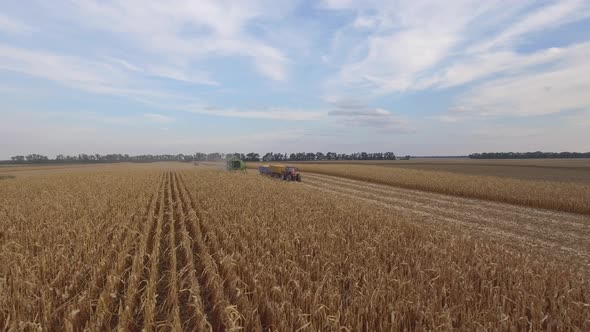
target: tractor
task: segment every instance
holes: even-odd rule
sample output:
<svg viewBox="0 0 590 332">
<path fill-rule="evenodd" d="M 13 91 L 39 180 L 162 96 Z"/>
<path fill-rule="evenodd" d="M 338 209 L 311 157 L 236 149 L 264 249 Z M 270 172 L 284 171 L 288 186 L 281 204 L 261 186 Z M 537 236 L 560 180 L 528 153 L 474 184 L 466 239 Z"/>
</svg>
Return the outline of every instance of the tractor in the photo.
<svg viewBox="0 0 590 332">
<path fill-rule="evenodd" d="M 261 175 L 265 175 L 281 179 L 281 180 L 294 181 L 301 182 L 301 176 L 296 166 L 272 165 L 268 166 L 259 166 L 259 172 Z"/>
</svg>

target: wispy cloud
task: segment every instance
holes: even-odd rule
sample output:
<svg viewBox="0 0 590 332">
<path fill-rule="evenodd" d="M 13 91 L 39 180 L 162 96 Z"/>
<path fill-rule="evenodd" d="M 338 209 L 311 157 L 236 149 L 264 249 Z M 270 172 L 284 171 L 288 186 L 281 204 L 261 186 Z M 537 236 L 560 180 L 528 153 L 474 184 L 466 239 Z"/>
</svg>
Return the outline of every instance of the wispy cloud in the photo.
<svg viewBox="0 0 590 332">
<path fill-rule="evenodd" d="M 367 38 L 363 38 L 360 42 L 365 43 L 366 54 L 361 60 L 345 64 L 339 74 L 338 80 L 346 85 L 353 84 L 379 94 L 401 91 L 413 88 L 416 80 L 426 71 L 439 64 L 449 56 L 456 46 L 465 40 L 467 27 L 477 18 L 487 13 L 496 11 L 498 8 L 488 4 L 482 6 L 480 2 L 470 1 L 444 3 L 433 1 L 411 2 L 396 2 L 386 1 L 360 2 L 328 1 L 326 5 L 333 8 L 353 10 L 358 13 L 352 26 L 359 29 L 371 28 Z"/>
<path fill-rule="evenodd" d="M 147 113 L 143 115 L 145 116 L 144 117 L 153 122 L 160 123 L 170 123 L 175 121 L 175 119 L 173 117 L 165 115 L 153 113 Z"/>
<path fill-rule="evenodd" d="M 59 55 L 44 51 L 19 48 L 0 44 L 0 70 L 19 72 L 24 74 L 58 82 L 73 88 L 79 89 L 90 92 L 101 93 L 129 93 L 131 89 L 125 88 L 124 82 L 127 78 L 123 74 L 112 67 L 106 64 L 84 59 L 75 56 Z"/>
<path fill-rule="evenodd" d="M 343 122 L 347 127 L 351 128 L 366 127 L 389 131 L 406 132 L 410 130 L 410 121 L 404 117 L 381 108 L 372 108 L 362 102 L 363 101 L 352 99 L 334 99 L 333 102 L 335 109 L 328 112 L 328 116 Z"/>
<path fill-rule="evenodd" d="M 585 109 L 590 109 L 590 69 L 590 63 L 586 60 L 590 58 L 590 44 L 584 44 L 565 49 L 560 54 L 560 61 L 540 72 L 532 71 L 508 77 L 491 80 L 458 97 L 452 115 L 461 116 L 522 116 L 552 114 L 567 111 Z"/>
<path fill-rule="evenodd" d="M 103 61 L 86 59 L 78 56 L 65 55 L 39 50 L 14 47 L 0 43 L 0 70 L 16 72 L 39 78 L 56 82 L 68 87 L 90 93 L 102 95 L 109 95 L 127 98 L 141 103 L 150 104 L 168 105 L 172 106 L 196 101 L 193 96 L 186 96 L 166 87 L 146 84 L 145 76 L 158 76 L 175 75 L 173 71 L 166 72 L 165 69 L 144 69 L 117 59 L 110 59 Z M 211 84 L 216 84 L 204 78 L 200 80 L 184 76 L 176 78 L 202 83 Z"/>
<path fill-rule="evenodd" d="M 356 2 L 340 1 L 326 1 L 325 6 L 342 10 L 353 10 L 358 14 L 347 30 L 360 29 L 367 32 L 367 37 L 360 40 L 349 38 L 349 42 L 364 45 L 364 55 L 359 60 L 345 63 L 337 76 L 329 79 L 328 90 L 350 89 L 374 95 L 383 95 L 411 90 L 421 90 L 435 87 L 444 88 L 464 84 L 493 75 L 514 73 L 551 60 L 556 56 L 554 49 L 539 50 L 534 56 L 520 54 L 516 49 L 529 34 L 590 17 L 590 6 L 586 0 L 566 0 L 558 2 L 545 4 L 523 1 L 506 6 L 505 1 L 489 1 L 484 4 L 478 1 L 462 1 L 447 3 L 432 1 L 409 2 L 387 1 Z M 341 47 L 334 51 L 339 52 L 349 45 L 340 41 Z"/>
<path fill-rule="evenodd" d="M 29 33 L 33 31 L 33 28 L 27 24 L 9 17 L 0 13 L 0 34 L 4 32 L 6 33 L 19 34 Z"/>
<path fill-rule="evenodd" d="M 516 1 L 494 0 L 487 1 L 325 0 L 319 2 L 278 0 L 173 0 L 166 2 L 154 0 L 59 0 L 48 2 L 0 2 L 0 111 L 3 121 L 16 113 L 36 112 L 48 114 L 31 120 L 43 129 L 41 122 L 64 123 L 111 133 L 118 132 L 135 148 L 147 142 L 128 133 L 155 131 L 162 135 L 160 148 L 165 150 L 166 144 L 191 145 L 204 141 L 216 146 L 266 144 L 265 138 L 247 139 L 255 131 L 241 124 L 250 123 L 262 134 L 296 128 L 302 137 L 281 140 L 276 146 L 339 147 L 390 146 L 392 136 L 402 131 L 419 142 L 412 146 L 452 146 L 453 152 L 495 140 L 468 130 L 484 126 L 518 129 L 531 133 L 551 128 L 553 136 L 544 143 L 568 144 L 568 139 L 557 139 L 556 135 L 590 141 L 585 117 L 590 110 L 590 67 L 590 37 L 586 32 L 590 24 L 590 2 L 583 0 Z M 195 125 L 216 132 L 220 126 L 241 133 L 233 137 L 216 136 L 209 141 L 182 130 Z M 12 122 L 26 126 L 28 118 L 22 117 Z M 521 137 L 524 148 L 527 140 L 540 139 L 531 135 Z M 66 112 L 60 115 L 50 110 L 57 105 Z M 446 153 L 442 151 L 423 152 L 427 154 Z"/>
<path fill-rule="evenodd" d="M 590 14 L 588 4 L 583 0 L 562 0 L 542 7 L 525 16 L 493 38 L 474 45 L 468 49 L 468 53 L 479 53 L 488 51 L 494 48 L 510 47 L 519 41 L 524 35 L 551 27 L 582 19 L 586 17 Z"/>
<path fill-rule="evenodd" d="M 81 1 L 68 3 L 59 9 L 66 9 L 63 19 L 76 20 L 77 24 L 111 33 L 114 38 L 128 41 L 153 54 L 160 56 L 164 60 L 188 66 L 195 57 L 224 56 L 242 56 L 251 58 L 259 72 L 274 80 L 282 80 L 286 78 L 286 56 L 279 50 L 267 44 L 248 32 L 246 28 L 247 24 L 255 20 L 266 19 L 278 19 L 291 6 L 263 0 L 257 1 L 191 1 L 177 0 L 170 3 L 164 3 L 157 1 L 115 0 L 110 2 L 94 1 Z"/>
<path fill-rule="evenodd" d="M 218 82 L 208 77 L 208 75 L 203 73 L 187 73 L 187 71 L 178 68 L 161 66 L 155 66 L 144 70 L 145 73 L 153 75 L 178 81 L 190 83 L 207 85 L 218 86 L 219 84 Z"/>
<path fill-rule="evenodd" d="M 326 112 L 322 111 L 315 111 L 280 108 L 270 108 L 258 110 L 245 110 L 221 108 L 214 107 L 208 106 L 210 107 L 197 107 L 184 109 L 192 113 L 223 117 L 225 117 L 259 119 L 265 119 L 289 121 L 307 121 L 320 119 L 326 116 Z"/>
<path fill-rule="evenodd" d="M 430 88 L 446 88 L 463 85 L 469 83 L 494 76 L 520 73 L 540 65 L 549 64 L 563 58 L 564 50 L 559 48 L 546 49 L 526 55 L 520 54 L 510 51 L 500 51 L 487 53 L 471 57 L 462 61 L 458 61 L 445 68 L 440 72 L 437 72 L 428 77 L 417 80 L 415 87 L 421 89 Z"/>
</svg>

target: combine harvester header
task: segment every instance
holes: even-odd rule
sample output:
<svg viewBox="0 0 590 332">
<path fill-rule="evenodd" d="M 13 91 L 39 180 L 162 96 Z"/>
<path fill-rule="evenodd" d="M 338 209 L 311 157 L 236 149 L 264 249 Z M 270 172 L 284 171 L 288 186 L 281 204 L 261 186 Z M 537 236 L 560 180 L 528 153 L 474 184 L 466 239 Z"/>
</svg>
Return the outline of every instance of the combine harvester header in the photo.
<svg viewBox="0 0 590 332">
<path fill-rule="evenodd" d="M 297 168 L 293 166 L 277 165 L 270 165 L 266 166 L 258 166 L 259 174 L 273 177 L 278 178 L 282 180 L 293 181 L 301 182 L 301 176 Z"/>
<path fill-rule="evenodd" d="M 226 170 L 231 171 L 239 170 L 241 171 L 245 171 L 246 169 L 246 165 L 243 161 L 238 158 L 234 157 L 232 157 L 232 158 L 226 161 Z"/>
</svg>

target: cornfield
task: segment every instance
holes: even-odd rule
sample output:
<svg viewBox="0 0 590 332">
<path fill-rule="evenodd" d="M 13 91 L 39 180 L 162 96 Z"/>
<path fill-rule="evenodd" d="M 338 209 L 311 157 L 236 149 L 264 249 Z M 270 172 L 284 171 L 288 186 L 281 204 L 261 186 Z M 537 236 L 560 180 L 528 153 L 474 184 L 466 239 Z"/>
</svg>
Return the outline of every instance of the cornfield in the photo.
<svg viewBox="0 0 590 332">
<path fill-rule="evenodd" d="M 235 174 L 206 169 L 191 170 L 142 168 L 34 176 L 0 183 L 0 331 L 158 330 L 173 331 L 292 331 L 489 330 L 590 330 L 590 287 L 587 270 L 555 260 L 522 253 L 490 241 L 435 225 L 419 224 L 387 210 L 346 197 L 332 197 L 305 187 L 241 173 Z"/>
<path fill-rule="evenodd" d="M 590 186 L 581 184 L 573 183 L 546 181 L 534 181 L 511 178 L 459 174 L 447 172 L 364 165 L 355 165 L 333 164 L 324 165 L 312 164 L 299 164 L 299 169 L 306 172 L 336 176 L 380 184 L 390 185 L 403 188 L 420 190 L 457 196 L 482 199 L 532 207 L 584 214 L 590 214 Z M 253 164 L 249 164 L 250 167 L 258 167 Z"/>
</svg>

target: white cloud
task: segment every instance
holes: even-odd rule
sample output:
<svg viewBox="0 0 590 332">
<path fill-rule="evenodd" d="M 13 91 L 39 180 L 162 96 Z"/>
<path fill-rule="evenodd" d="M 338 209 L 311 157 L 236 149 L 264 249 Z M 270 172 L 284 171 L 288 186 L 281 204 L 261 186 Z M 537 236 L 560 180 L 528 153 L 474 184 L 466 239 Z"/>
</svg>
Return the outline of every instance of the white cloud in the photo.
<svg viewBox="0 0 590 332">
<path fill-rule="evenodd" d="M 222 117 L 253 119 L 279 120 L 284 122 L 299 121 L 321 121 L 325 124 L 335 123 L 344 125 L 349 128 L 367 127 L 388 130 L 395 130 L 406 131 L 409 126 L 409 120 L 402 116 L 386 110 L 378 108 L 371 108 L 359 101 L 351 100 L 338 100 L 333 102 L 335 109 L 330 111 L 322 110 L 310 110 L 283 108 L 266 108 L 258 110 L 226 108 L 210 107 L 181 107 L 176 110 L 187 111 L 191 113 Z"/>
<path fill-rule="evenodd" d="M 174 122 L 175 120 L 173 117 L 165 115 L 153 113 L 147 113 L 143 115 L 145 116 L 144 117 L 153 122 L 162 123 L 167 123 Z"/>
<path fill-rule="evenodd" d="M 378 19 L 374 17 L 359 15 L 359 17 L 358 15 L 352 25 L 356 28 L 365 28 L 369 29 L 374 28 L 379 24 Z"/>
<path fill-rule="evenodd" d="M 277 49 L 260 40 L 247 32 L 246 25 L 257 19 L 278 19 L 293 6 L 264 0 L 252 1 L 199 1 L 177 0 L 165 3 L 158 1 L 117 0 L 106 2 L 89 0 L 67 3 L 65 18 L 74 20 L 82 26 L 98 29 L 112 33 L 114 38 L 126 40 L 152 54 L 161 57 L 162 61 L 175 62 L 187 67 L 195 58 L 213 56 L 243 56 L 251 58 L 260 73 L 274 80 L 284 80 L 286 76 L 286 57 Z"/>
<path fill-rule="evenodd" d="M 590 14 L 584 0 L 561 0 L 553 4 L 540 8 L 520 19 L 514 24 L 495 37 L 491 39 L 475 45 L 467 51 L 471 53 L 475 53 L 484 52 L 496 47 L 508 46 L 517 42 L 523 35 L 549 28 L 553 28 L 562 24 L 582 19 L 586 17 Z"/>
<path fill-rule="evenodd" d="M 571 1 L 563 1 L 539 8 L 505 29 L 495 37 L 472 45 L 461 55 L 449 61 L 450 64 L 428 76 L 417 79 L 413 88 L 422 89 L 434 86 L 444 88 L 465 84 L 479 79 L 506 74 L 513 74 L 529 70 L 533 67 L 563 59 L 565 51 L 560 48 L 553 47 L 542 49 L 532 53 L 526 54 L 517 53 L 513 48 L 520 43 L 525 35 L 545 29 L 551 29 L 560 25 L 585 18 L 590 15 L 590 6 L 585 5 L 583 1 L 573 0 Z"/>
<path fill-rule="evenodd" d="M 194 73 L 187 73 L 187 70 L 183 70 L 178 68 L 163 66 L 154 66 L 142 71 L 151 75 L 183 82 L 198 84 L 216 86 L 220 84 L 214 80 L 210 78 L 206 74 L 200 73 L 192 74 Z"/>
<path fill-rule="evenodd" d="M 430 76 L 416 80 L 414 87 L 421 89 L 431 87 L 446 88 L 461 85 L 492 76 L 496 76 L 500 74 L 512 74 L 524 71 L 532 67 L 553 62 L 562 58 L 565 50 L 558 48 L 550 48 L 526 55 L 519 54 L 511 51 L 502 51 L 486 53 L 457 61 Z"/>
<path fill-rule="evenodd" d="M 133 64 L 125 60 L 114 57 L 108 56 L 103 58 L 107 61 L 120 66 L 125 69 L 129 71 L 140 72 L 144 70 L 140 68 L 139 69 L 138 65 L 134 64 Z"/>
<path fill-rule="evenodd" d="M 5 32 L 15 34 L 20 34 L 29 33 L 33 31 L 32 27 L 24 23 L 4 15 L 0 12 L 0 33 Z"/>
<path fill-rule="evenodd" d="M 218 82 L 210 78 L 208 74 L 201 72 L 195 72 L 189 68 L 183 68 L 178 66 L 168 65 L 145 65 L 138 63 L 132 63 L 128 61 L 114 57 L 106 56 L 104 59 L 108 65 L 114 65 L 132 74 L 152 76 L 178 81 L 195 84 L 216 86 L 220 85 Z"/>
<path fill-rule="evenodd" d="M 33 51 L 0 44 L 0 70 L 14 71 L 51 80 L 57 81 L 69 86 L 93 92 L 100 92 L 110 90 L 113 82 L 119 81 L 125 79 L 122 75 L 108 66 L 103 64 L 71 56 L 56 55 L 51 53 L 40 51 Z"/>
<path fill-rule="evenodd" d="M 316 120 L 325 117 L 326 112 L 320 111 L 312 111 L 291 109 L 279 108 L 273 108 L 258 110 L 245 110 L 210 107 L 195 107 L 185 109 L 192 113 L 224 117 L 246 118 L 255 119 L 265 119 L 291 121 L 303 121 Z"/>
<path fill-rule="evenodd" d="M 560 54 L 560 61 L 552 66 L 540 71 L 532 71 L 508 77 L 495 79 L 481 85 L 459 97 L 452 115 L 459 116 L 522 116 L 552 114 L 574 110 L 590 110 L 590 61 L 590 43 L 564 49 Z"/>
<path fill-rule="evenodd" d="M 337 77 L 332 80 L 337 82 L 328 85 L 334 89 L 350 86 L 358 87 L 372 94 L 385 94 L 412 89 L 415 85 L 417 80 L 434 67 L 441 64 L 465 38 L 465 31 L 471 22 L 487 11 L 497 9 L 489 4 L 497 4 L 492 1 L 482 6 L 480 2 L 470 1 L 452 2 L 422 1 L 414 2 L 394 1 L 348 2 L 330 1 L 326 5 L 334 8 L 355 10 L 358 14 L 350 26 L 357 28 L 370 30 L 368 37 L 357 40 L 347 40 L 365 46 L 365 55 L 359 60 L 345 63 Z M 334 52 L 342 52 L 344 47 L 351 47 L 339 40 L 340 47 Z M 339 39 L 347 38 L 338 34 Z"/>
<path fill-rule="evenodd" d="M 177 74 L 184 75 L 165 68 L 151 68 L 145 69 L 118 59 L 108 59 L 109 62 L 102 62 L 86 59 L 76 56 L 56 54 L 50 52 L 20 48 L 0 44 L 0 70 L 16 72 L 56 82 L 68 87 L 95 94 L 110 95 L 127 98 L 149 105 L 157 105 L 161 108 L 172 107 L 197 101 L 193 96 L 185 96 L 174 91 L 157 86 L 146 86 L 141 75 L 168 76 Z M 196 77 L 176 77 L 180 79 L 198 81 Z M 215 82 L 208 82 L 209 85 Z"/>
<path fill-rule="evenodd" d="M 382 109 L 377 108 L 375 109 L 371 109 L 352 111 L 331 111 L 328 115 L 342 118 L 346 126 L 352 128 L 365 127 L 387 131 L 402 132 L 408 132 L 410 129 L 410 125 L 408 120 L 396 114 Z"/>
<path fill-rule="evenodd" d="M 384 93 L 395 91 L 403 91 L 411 86 L 416 76 L 424 70 L 434 65 L 442 59 L 456 41 L 453 35 L 443 31 L 430 31 L 422 29 L 414 29 L 387 36 L 377 36 L 369 38 L 369 49 L 367 57 L 359 62 L 345 66 L 340 75 L 345 82 L 357 82 L 375 88 Z"/>
<path fill-rule="evenodd" d="M 204 141 L 215 149 L 249 149 L 250 143 L 272 149 L 287 145 L 303 149 L 321 147 L 380 146 L 389 149 L 396 133 L 407 132 L 403 144 L 421 145 L 436 154 L 435 146 L 457 148 L 494 140 L 499 135 L 530 142 L 538 140 L 536 124 L 553 119 L 551 143 L 557 134 L 575 127 L 577 131 L 563 137 L 587 137 L 589 99 L 588 37 L 581 32 L 563 38 L 555 33 L 567 33 L 563 25 L 590 17 L 590 2 L 582 0 L 545 1 L 523 0 L 507 4 L 505 0 L 461 0 L 446 2 L 430 0 L 326 0 L 319 6 L 307 2 L 262 0 L 172 0 L 168 2 L 153 0 L 59 0 L 26 4 L 27 8 L 0 4 L 0 93 L 6 95 L 0 125 L 6 126 L 5 116 L 34 109 L 42 113 L 46 105 L 60 103 L 70 110 L 87 101 L 89 111 L 108 107 L 108 111 L 67 113 L 51 118 L 40 117 L 32 127 L 43 129 L 43 122 L 77 124 L 101 133 L 82 141 L 91 146 L 105 132 L 116 132 L 123 145 L 119 147 L 114 139 L 108 147 L 131 153 L 140 148 L 152 153 L 151 144 L 166 153 L 170 146 L 195 148 Z M 233 137 L 214 134 L 209 141 L 204 133 L 181 133 L 185 120 L 213 132 L 220 123 L 237 123 L 218 118 L 209 123 L 209 116 L 249 120 L 261 128 L 260 138 L 250 139 L 246 127 Z M 464 128 L 485 127 L 489 123 L 510 128 L 505 131 L 490 130 L 479 135 Z M 428 91 L 406 97 L 405 93 L 433 89 L 440 103 L 416 101 L 420 97 L 429 98 Z M 53 141 L 56 149 L 76 135 L 71 128 L 62 139 Z M 14 124 L 11 133 L 25 140 L 27 133 Z M 520 127 L 527 120 L 510 118 L 546 114 Z M 290 126 L 302 129 L 295 132 L 274 132 Z M 16 72 L 29 76 L 26 80 L 13 80 Z M 556 146 L 567 147 L 570 142 L 564 138 Z M 449 99 L 454 111 L 444 114 Z M 267 143 L 275 138 L 283 138 L 274 146 Z M 284 133 L 299 133 L 288 140 Z M 12 123 L 27 124 L 27 118 Z M 322 138 L 338 131 L 330 140 Z M 45 80 L 70 88 L 64 89 Z M 152 131 L 161 136 L 150 137 Z"/>
<path fill-rule="evenodd" d="M 427 1 L 341 1 L 332 0 L 322 2 L 326 7 L 339 10 L 348 10 L 356 13 L 354 20 L 334 37 L 334 53 L 357 49 L 359 44 L 364 47 L 364 52 L 359 59 L 344 62 L 338 75 L 329 79 L 327 84 L 328 94 L 343 90 L 375 96 L 414 90 L 421 90 L 434 87 L 443 88 L 464 84 L 480 79 L 501 74 L 514 74 L 555 59 L 559 50 L 551 49 L 539 50 L 532 56 L 518 53 L 515 47 L 526 41 L 525 37 L 529 34 L 555 28 L 561 25 L 584 19 L 590 16 L 590 3 L 582 0 L 567 0 L 546 4 L 541 4 L 529 1 L 521 1 L 507 6 L 505 1 L 489 1 L 485 2 L 468 0 L 449 2 Z M 366 37 L 345 37 L 357 35 L 355 30 L 369 31 Z"/>
<path fill-rule="evenodd" d="M 336 108 L 328 113 L 328 117 L 344 123 L 346 127 L 353 128 L 364 127 L 378 129 L 387 131 L 404 132 L 409 131 L 410 121 L 404 117 L 392 112 L 379 108 L 373 108 L 366 105 L 363 101 L 349 98 L 332 98 L 331 102 Z"/>
</svg>

